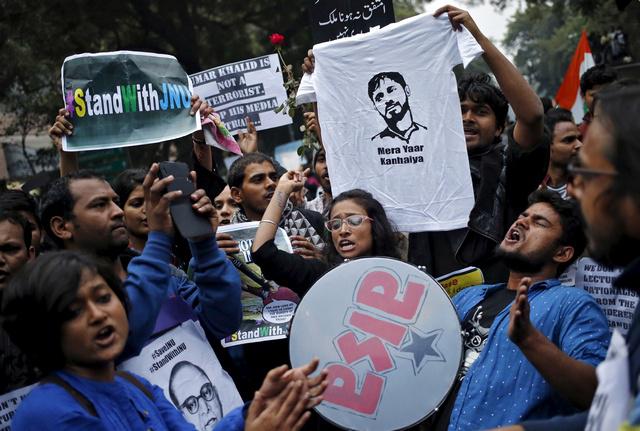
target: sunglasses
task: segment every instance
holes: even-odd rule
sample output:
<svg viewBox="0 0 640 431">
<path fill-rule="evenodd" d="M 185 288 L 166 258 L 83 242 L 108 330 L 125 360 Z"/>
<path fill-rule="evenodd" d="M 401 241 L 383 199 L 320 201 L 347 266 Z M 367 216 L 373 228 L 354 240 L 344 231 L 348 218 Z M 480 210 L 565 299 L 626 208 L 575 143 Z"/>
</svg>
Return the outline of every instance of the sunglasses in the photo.
<svg viewBox="0 0 640 431">
<path fill-rule="evenodd" d="M 194 414 L 198 412 L 199 408 L 199 398 L 202 398 L 206 401 L 211 401 L 214 397 L 214 389 L 212 383 L 206 383 L 201 387 L 199 396 L 191 396 L 186 399 L 180 407 L 187 409 L 190 414 Z"/>
<path fill-rule="evenodd" d="M 330 231 L 335 231 L 340 230 L 344 222 L 351 227 L 357 227 L 361 225 L 365 220 L 374 221 L 370 217 L 363 215 L 352 215 L 343 219 L 337 218 L 332 219 L 325 222 L 325 227 Z"/>
</svg>

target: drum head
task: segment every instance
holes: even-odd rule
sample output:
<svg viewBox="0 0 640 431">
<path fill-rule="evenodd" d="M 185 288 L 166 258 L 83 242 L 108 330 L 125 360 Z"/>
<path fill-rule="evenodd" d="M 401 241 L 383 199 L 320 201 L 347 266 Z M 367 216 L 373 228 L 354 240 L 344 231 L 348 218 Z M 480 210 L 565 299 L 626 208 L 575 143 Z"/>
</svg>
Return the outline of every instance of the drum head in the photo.
<svg viewBox="0 0 640 431">
<path fill-rule="evenodd" d="M 329 272 L 316 282 L 300 303 L 293 321 L 290 336 L 290 356 L 292 365 L 297 368 L 317 356 L 320 360 L 320 367 L 329 369 L 329 386 L 324 396 L 324 400 L 316 409 L 325 419 L 345 429 L 364 430 L 394 430 L 409 427 L 425 419 L 443 402 L 457 375 L 462 355 L 461 329 L 456 311 L 447 294 L 435 280 L 413 266 L 397 260 L 385 258 L 364 258 L 345 263 Z"/>
</svg>

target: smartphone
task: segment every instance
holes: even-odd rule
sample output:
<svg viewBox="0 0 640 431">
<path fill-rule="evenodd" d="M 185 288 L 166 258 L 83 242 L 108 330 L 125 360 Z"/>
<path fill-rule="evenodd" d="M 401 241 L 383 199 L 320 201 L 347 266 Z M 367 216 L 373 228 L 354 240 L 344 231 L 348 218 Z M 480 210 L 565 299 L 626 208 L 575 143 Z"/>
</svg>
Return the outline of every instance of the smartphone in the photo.
<svg viewBox="0 0 640 431">
<path fill-rule="evenodd" d="M 188 239 L 203 237 L 208 236 L 213 236 L 214 232 L 210 222 L 207 218 L 197 213 L 192 207 L 193 203 L 190 196 L 196 189 L 195 184 L 192 182 L 188 165 L 182 162 L 167 162 L 159 163 L 160 173 L 160 179 L 173 175 L 174 179 L 172 183 L 167 187 L 169 191 L 182 191 L 182 196 L 171 202 L 170 210 L 173 221 L 182 236 Z"/>
</svg>

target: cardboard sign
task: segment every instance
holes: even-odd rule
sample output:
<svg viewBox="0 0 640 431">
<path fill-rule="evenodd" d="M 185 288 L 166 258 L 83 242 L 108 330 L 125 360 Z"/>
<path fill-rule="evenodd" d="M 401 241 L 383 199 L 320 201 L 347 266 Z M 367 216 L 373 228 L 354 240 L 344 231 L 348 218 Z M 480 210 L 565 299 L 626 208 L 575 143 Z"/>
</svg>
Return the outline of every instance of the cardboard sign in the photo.
<svg viewBox="0 0 640 431">
<path fill-rule="evenodd" d="M 290 338 L 290 355 L 292 366 L 299 366 L 318 356 L 321 367 L 329 370 L 329 385 L 323 396 L 324 401 L 315 409 L 327 420 L 345 429 L 402 429 L 418 423 L 427 417 L 442 403 L 451 387 L 458 371 L 462 355 L 461 329 L 455 309 L 447 294 L 436 281 L 413 266 L 397 260 L 385 258 L 364 258 L 345 263 L 324 275 L 303 298 L 294 318 Z"/>
<path fill-rule="evenodd" d="M 129 371 L 139 375 L 162 388 L 167 399 L 173 403 L 182 413 L 186 420 L 194 425 L 198 431 L 207 431 L 213 429 L 223 416 L 235 408 L 244 404 L 231 378 L 222 368 L 199 323 L 188 321 L 154 340 L 145 347 L 137 357 L 128 360 L 120 365 L 119 369 Z"/>
<path fill-rule="evenodd" d="M 601 307 L 606 316 L 611 331 L 617 328 L 624 337 L 630 328 L 634 313 L 639 300 L 639 295 L 635 290 L 629 289 L 619 289 L 612 286 L 612 282 L 620 274 L 621 270 L 606 267 L 589 258 L 581 258 L 578 263 L 575 278 L 576 286 L 585 290 L 593 296 Z"/>
<path fill-rule="evenodd" d="M 196 93 L 214 107 L 229 132 L 233 134 L 246 128 L 245 118 L 250 117 L 258 130 L 264 130 L 293 123 L 291 117 L 274 111 L 287 97 L 283 84 L 283 77 L 277 53 L 260 57 L 246 60 L 209 69 L 189 76 Z"/>
<path fill-rule="evenodd" d="M 91 54 L 87 53 L 66 57 L 62 67 L 62 86 L 63 102 L 70 113 L 70 121 L 74 124 L 73 135 L 63 137 L 63 147 L 65 151 L 93 150 L 156 143 L 181 137 L 200 129 L 200 117 L 189 115 L 193 89 L 187 75 L 175 57 L 167 55 L 127 51 Z"/>
<path fill-rule="evenodd" d="M 241 301 L 242 305 L 243 319 L 239 330 L 222 340 L 222 345 L 226 347 L 236 345 L 286 338 L 289 333 L 289 326 L 300 299 L 292 290 L 278 285 L 272 281 L 263 278 L 261 269 L 252 261 L 251 247 L 260 222 L 246 222 L 220 226 L 218 232 L 231 234 L 235 240 L 239 242 L 240 253 L 229 258 L 238 270 L 241 277 L 242 287 Z M 292 248 L 288 237 L 282 228 L 278 228 L 274 242 L 278 248 L 291 254 Z"/>
<path fill-rule="evenodd" d="M 392 0 L 308 0 L 308 3 L 313 40 L 315 44 L 323 42 L 352 36 L 358 34 L 365 33 L 374 28 L 384 27 L 388 24 L 395 22 L 393 4 Z"/>
</svg>

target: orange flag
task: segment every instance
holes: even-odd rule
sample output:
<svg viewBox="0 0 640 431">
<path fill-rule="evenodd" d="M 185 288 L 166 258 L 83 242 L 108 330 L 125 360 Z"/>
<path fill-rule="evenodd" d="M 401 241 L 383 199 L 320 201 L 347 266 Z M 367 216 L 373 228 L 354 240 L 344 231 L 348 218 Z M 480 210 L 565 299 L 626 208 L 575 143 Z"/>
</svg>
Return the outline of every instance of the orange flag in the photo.
<svg viewBox="0 0 640 431">
<path fill-rule="evenodd" d="M 580 123 L 586 111 L 585 105 L 580 93 L 580 78 L 586 70 L 595 65 L 585 30 L 583 29 L 578 45 L 571 62 L 566 72 L 562 83 L 555 97 L 559 106 L 566 109 L 571 110 L 576 123 Z"/>
</svg>

